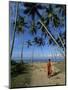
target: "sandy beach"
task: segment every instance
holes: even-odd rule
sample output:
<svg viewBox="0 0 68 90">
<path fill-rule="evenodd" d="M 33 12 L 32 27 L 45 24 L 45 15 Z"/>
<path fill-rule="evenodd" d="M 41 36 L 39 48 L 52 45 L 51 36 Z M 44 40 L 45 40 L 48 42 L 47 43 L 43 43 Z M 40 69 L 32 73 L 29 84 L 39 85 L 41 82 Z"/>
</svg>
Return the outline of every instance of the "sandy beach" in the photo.
<svg viewBox="0 0 68 90">
<path fill-rule="evenodd" d="M 31 81 L 31 86 L 39 86 L 52 85 L 61 85 L 65 84 L 65 69 L 64 62 L 52 62 L 52 65 L 53 73 L 50 78 L 48 77 L 47 72 L 47 63 L 33 63 L 32 68 L 32 72 L 31 70 L 32 74 Z"/>
<path fill-rule="evenodd" d="M 37 63 L 33 63 L 29 64 L 30 68 L 29 66 L 29 73 L 26 73 L 19 75 L 13 79 L 11 83 L 12 85 L 12 87 L 26 87 L 37 86 L 41 86 L 56 85 L 65 85 L 65 63 L 63 62 L 52 62 L 52 66 L 53 72 L 50 78 L 48 77 L 47 72 L 47 62 L 42 63 L 40 62 L 35 62 Z"/>
</svg>

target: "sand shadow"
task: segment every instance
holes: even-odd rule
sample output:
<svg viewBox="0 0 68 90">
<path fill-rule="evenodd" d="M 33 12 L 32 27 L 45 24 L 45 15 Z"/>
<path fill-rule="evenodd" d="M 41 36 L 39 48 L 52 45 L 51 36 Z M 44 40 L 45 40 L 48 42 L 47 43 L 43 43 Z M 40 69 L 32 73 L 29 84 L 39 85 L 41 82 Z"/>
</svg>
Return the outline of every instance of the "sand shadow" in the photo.
<svg viewBox="0 0 68 90">
<path fill-rule="evenodd" d="M 52 77 L 57 75 L 62 72 L 60 71 L 56 72 L 55 72 L 49 77 Z"/>
</svg>

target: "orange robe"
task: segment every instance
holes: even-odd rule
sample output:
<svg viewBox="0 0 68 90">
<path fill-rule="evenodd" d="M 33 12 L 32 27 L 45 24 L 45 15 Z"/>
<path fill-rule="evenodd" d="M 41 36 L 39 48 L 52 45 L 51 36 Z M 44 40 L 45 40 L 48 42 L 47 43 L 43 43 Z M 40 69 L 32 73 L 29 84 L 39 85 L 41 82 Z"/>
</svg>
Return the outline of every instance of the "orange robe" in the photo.
<svg viewBox="0 0 68 90">
<path fill-rule="evenodd" d="M 48 72 L 48 76 L 51 75 L 52 71 L 52 67 L 51 62 L 48 62 L 47 66 Z"/>
</svg>

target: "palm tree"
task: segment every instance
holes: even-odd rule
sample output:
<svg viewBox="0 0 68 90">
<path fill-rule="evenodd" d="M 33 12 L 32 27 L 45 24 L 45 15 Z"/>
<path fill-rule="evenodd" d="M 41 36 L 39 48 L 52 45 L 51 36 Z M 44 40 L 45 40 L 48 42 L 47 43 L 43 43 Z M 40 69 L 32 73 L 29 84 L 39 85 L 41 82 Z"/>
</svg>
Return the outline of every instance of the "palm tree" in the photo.
<svg viewBox="0 0 68 90">
<path fill-rule="evenodd" d="M 33 3 L 24 3 L 24 5 L 26 8 L 24 12 L 26 14 L 31 15 L 32 19 L 33 20 L 34 20 L 36 13 L 41 19 L 41 16 L 38 10 L 44 9 L 44 8 L 41 4 Z"/>
<path fill-rule="evenodd" d="M 32 3 L 24 3 L 24 5 L 26 8 L 26 10 L 24 12 L 27 14 L 32 16 L 32 20 L 34 20 L 35 16 L 36 13 L 41 19 L 42 24 L 43 22 L 42 17 L 38 11 L 38 9 L 43 9 L 41 5 L 40 4 Z M 58 27 L 59 23 L 59 19 L 55 13 L 54 15 L 53 8 L 50 4 L 49 7 L 50 8 L 44 7 L 46 10 L 47 15 L 48 13 L 47 17 L 48 15 L 47 19 L 47 23 L 49 23 L 50 20 L 52 20 L 54 24 L 55 27 Z M 58 35 L 59 39 L 63 47 L 63 42 L 60 36 L 59 37 L 59 33 Z M 55 39 L 55 38 L 54 37 L 54 39 Z M 56 43 L 56 40 L 55 41 Z"/>
<path fill-rule="evenodd" d="M 30 29 L 29 34 L 30 32 L 33 36 L 37 34 L 37 26 L 35 25 L 35 21 L 32 21 L 30 27 Z"/>
<path fill-rule="evenodd" d="M 26 23 L 27 24 L 26 22 L 25 24 L 25 17 L 20 16 L 19 13 L 19 2 L 16 2 L 16 10 L 15 21 L 13 22 L 14 28 L 13 37 L 12 41 L 13 39 L 12 44 L 10 55 L 10 59 L 12 56 L 12 54 L 14 46 L 15 38 L 15 34 L 18 33 L 19 34 L 20 33 L 24 33 L 24 27 L 27 27 Z M 22 51 L 21 53 L 21 60 L 22 58 Z"/>
<path fill-rule="evenodd" d="M 58 11 L 60 15 L 60 12 L 64 18 L 66 15 L 66 5 L 56 5 L 56 9 L 57 8 L 60 10 Z"/>
<path fill-rule="evenodd" d="M 60 27 L 60 20 L 58 16 L 54 13 L 53 8 L 50 4 L 49 7 L 50 8 L 46 8 L 46 12 L 44 13 L 47 13 L 47 17 L 46 18 L 42 17 L 42 22 L 40 19 L 40 22 L 44 24 L 47 29 L 47 25 L 48 26 L 50 21 L 53 22 L 54 27 L 57 28 L 59 25 Z M 52 37 L 51 36 L 53 36 L 54 40 L 53 40 L 55 43 L 57 45 L 61 47 L 62 45 L 62 47 L 64 50 L 65 52 L 65 49 L 63 41 L 61 37 L 57 31 L 56 33 L 58 36 L 59 40 L 61 44 L 61 45 L 58 43 L 55 38 L 51 33 L 51 32 L 49 33 L 52 35 L 48 35 L 51 37 L 49 40 L 50 44 L 52 41 L 52 38 L 51 40 Z M 41 26 L 41 31 L 42 29 L 43 34 L 45 34 L 45 37 L 47 33 L 45 31 L 47 30 L 43 29 L 45 28 Z M 49 32 L 48 29 L 47 31 Z"/>
<path fill-rule="evenodd" d="M 28 48 L 32 46 L 33 45 L 33 41 L 32 40 L 28 40 L 27 42 L 26 40 L 27 46 Z M 34 48 L 32 51 L 31 63 L 32 63 L 33 57 Z"/>
<path fill-rule="evenodd" d="M 61 47 L 58 42 L 57 42 L 55 38 L 51 33 L 51 31 L 50 33 L 47 27 L 48 23 L 49 25 L 50 20 L 52 20 L 54 24 L 55 27 L 58 27 L 60 23 L 59 21 L 60 21 L 57 15 L 55 14 L 54 13 L 52 9 L 53 9 L 53 8 L 50 4 L 48 9 L 46 6 L 44 7 L 46 10 L 47 15 L 48 14 L 45 21 L 46 23 L 46 24 L 45 26 L 42 18 L 42 17 L 39 12 L 38 9 L 43 9 L 41 5 L 40 4 L 30 3 L 24 3 L 24 5 L 26 8 L 25 12 L 24 10 L 25 14 L 31 15 L 33 17 L 32 20 L 34 20 L 35 16 L 36 13 L 39 17 L 40 18 L 39 22 L 41 23 L 43 29 L 42 29 L 44 33 L 48 34 L 49 35 L 51 39 L 50 40 L 50 44 L 52 40 L 53 40 L 55 44 L 59 47 Z M 62 46 L 63 46 L 63 42 L 59 34 L 58 33 L 58 37 L 60 41 Z M 45 29 L 45 30 L 44 31 L 44 29 Z"/>
<path fill-rule="evenodd" d="M 62 40 L 58 32 L 56 32 L 56 27 L 57 29 L 59 25 L 60 27 L 61 22 L 60 24 L 60 20 L 58 16 L 57 17 L 57 13 L 56 15 L 55 12 L 52 6 L 53 5 L 49 5 L 49 6 L 50 7 L 46 8 L 46 12 L 44 13 L 47 13 L 47 18 L 46 18 L 48 22 L 48 25 L 50 21 L 53 22 L 53 26 L 55 29 L 56 34 L 57 34 L 63 48 L 64 48 L 64 45 Z"/>
<path fill-rule="evenodd" d="M 24 36 L 25 29 L 23 28 L 27 27 L 27 23 L 25 21 L 25 17 L 19 16 L 19 18 L 17 22 L 17 31 L 18 33 L 22 33 L 22 37 L 23 35 L 22 39 L 22 43 L 21 56 L 21 64 L 23 61 L 22 62 L 23 57 L 23 51 L 24 43 L 24 38 L 23 40 Z"/>
<path fill-rule="evenodd" d="M 24 27 L 27 27 L 27 23 L 25 21 L 25 17 L 19 16 L 19 19 L 17 25 L 17 32 L 20 33 L 21 32 L 23 36 L 22 39 L 22 43 L 21 56 L 21 63 L 22 61 L 23 57 L 23 53 L 24 41 L 23 37 L 24 39 L 24 34 L 25 30 Z"/>
<path fill-rule="evenodd" d="M 32 22 L 30 32 L 33 36 L 37 33 L 36 29 L 37 27 L 35 23 L 35 15 L 38 14 L 39 14 L 40 18 L 42 16 L 38 13 L 38 9 L 42 9 L 41 5 L 40 4 L 32 3 L 24 3 L 24 5 L 26 8 L 24 12 L 26 14 L 30 15 L 32 19 Z M 31 46 L 31 43 L 28 39 L 28 47 Z M 32 54 L 32 58 L 33 60 L 33 55 L 34 49 L 33 47 Z M 31 62 L 32 62 L 32 61 L 31 60 Z"/>
<path fill-rule="evenodd" d="M 56 5 L 55 8 L 57 7 L 57 8 L 60 8 L 58 9 L 58 12 L 60 14 L 60 17 L 53 13 L 53 23 L 54 23 L 54 28 L 55 28 L 55 31 L 57 31 L 56 28 L 58 28 L 59 26 L 62 26 L 63 27 L 64 26 L 64 20 L 65 20 L 66 13 L 65 10 L 66 8 L 65 5 Z M 64 43 L 62 37 L 61 37 L 62 35 L 60 33 L 56 32 L 57 35 L 58 35 L 58 38 L 60 42 L 63 49 L 64 49 L 65 52 L 65 46 L 64 46 Z M 53 10 L 52 11 L 53 12 Z M 60 18 L 61 17 L 61 18 Z M 60 29 L 59 29 L 60 30 Z M 65 38 L 64 39 L 65 39 Z"/>
<path fill-rule="evenodd" d="M 60 48 L 61 47 L 61 43 L 57 42 L 60 41 L 58 36 L 58 40 L 57 41 L 52 33 L 51 35 L 51 32 L 47 29 L 48 23 L 49 25 L 49 20 L 45 21 L 47 20 L 43 17 L 42 16 L 43 24 L 40 19 L 40 23 L 37 24 L 40 24 L 41 22 L 41 26 L 38 28 L 42 28 L 41 29 L 46 38 L 47 35 L 49 38 L 49 44 L 51 44 L 54 40 L 53 46 L 55 44 Z M 61 51 L 60 52 L 64 55 Z M 60 37 L 60 39 L 61 39 L 61 38 Z"/>
<path fill-rule="evenodd" d="M 32 42 L 33 41 L 30 40 L 26 41 L 28 49 L 31 45 L 32 47 Z"/>
<path fill-rule="evenodd" d="M 18 15 L 18 4 L 20 3 L 16 3 L 16 13 L 15 17 L 16 15 L 15 19 L 15 23 L 13 35 L 13 40 L 12 38 L 13 42 L 12 40 L 12 45 L 10 53 L 10 57 L 11 59 L 13 50 L 14 46 L 15 38 L 16 27 L 16 23 Z"/>
<path fill-rule="evenodd" d="M 49 32 L 47 28 L 44 24 L 44 22 L 43 24 L 40 20 L 41 25 L 44 27 L 48 34 L 54 42 L 58 47 L 58 48 L 62 48 L 61 47 L 55 39 L 53 35 Z M 65 54 L 61 52 L 63 55 Z M 65 52 L 65 51 L 64 50 L 64 52 Z"/>
<path fill-rule="evenodd" d="M 17 16 L 17 19 L 16 22 L 13 23 L 15 25 L 16 24 L 15 32 L 19 34 L 20 33 L 24 34 L 24 27 L 27 27 L 27 25 L 26 25 L 27 23 L 25 22 L 25 17 L 23 17 L 19 15 Z M 22 38 L 21 62 L 22 62 L 23 54 L 22 53 L 23 53 L 23 45 L 24 45 L 24 39 Z M 23 35 L 23 36 L 25 36 Z M 14 37 L 15 38 L 15 37 Z M 15 40 L 15 39 L 14 39 Z M 12 49 L 11 50 L 12 50 Z"/>
<path fill-rule="evenodd" d="M 32 20 L 31 31 L 33 35 L 35 33 L 36 35 L 36 31 L 37 33 L 35 26 L 36 28 L 35 22 L 35 18 L 36 14 L 41 18 L 42 17 L 39 12 L 38 10 L 40 10 L 44 8 L 44 7 L 40 5 L 42 4 L 33 3 L 24 3 L 24 5 L 26 8 L 24 11 L 24 13 L 31 16 Z"/>
</svg>

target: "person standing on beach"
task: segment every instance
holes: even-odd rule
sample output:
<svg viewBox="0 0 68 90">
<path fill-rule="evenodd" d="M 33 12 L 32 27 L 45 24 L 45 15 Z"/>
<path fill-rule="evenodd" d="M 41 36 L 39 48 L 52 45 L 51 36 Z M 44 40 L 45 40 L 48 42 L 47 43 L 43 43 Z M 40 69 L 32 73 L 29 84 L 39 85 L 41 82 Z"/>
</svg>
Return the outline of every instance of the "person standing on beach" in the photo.
<svg viewBox="0 0 68 90">
<path fill-rule="evenodd" d="M 48 77 L 50 77 L 52 73 L 52 66 L 51 59 L 49 59 L 47 65 L 47 67 Z"/>
</svg>

